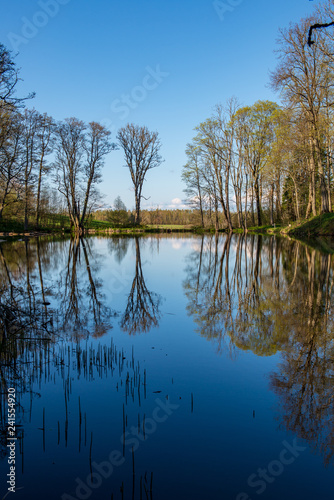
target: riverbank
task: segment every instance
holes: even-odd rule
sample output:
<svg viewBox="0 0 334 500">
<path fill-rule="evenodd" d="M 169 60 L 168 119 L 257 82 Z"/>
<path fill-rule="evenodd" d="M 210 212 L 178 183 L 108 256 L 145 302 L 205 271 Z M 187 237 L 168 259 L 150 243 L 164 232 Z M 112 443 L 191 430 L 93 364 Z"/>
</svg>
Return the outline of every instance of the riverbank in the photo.
<svg viewBox="0 0 334 500">
<path fill-rule="evenodd" d="M 288 235 L 294 237 L 301 238 L 330 237 L 334 237 L 334 213 L 329 213 L 309 218 L 311 219 L 293 222 L 286 225 L 271 225 L 256 227 L 250 227 L 248 230 L 249 233 L 267 234 L 275 234 Z"/>
<path fill-rule="evenodd" d="M 84 234 L 87 235 L 101 234 L 108 235 L 135 235 L 155 233 L 155 234 L 166 233 L 185 233 L 210 232 L 210 229 L 206 230 L 195 228 L 190 226 L 172 225 L 142 226 L 120 227 L 111 227 L 106 223 L 95 221 L 93 227 L 89 226 L 86 228 Z M 0 228 L 0 237 L 32 237 L 52 235 L 71 235 L 72 231 L 69 227 L 65 228 L 53 227 L 45 227 L 38 229 L 25 230 L 19 225 L 15 225 L 14 227 L 8 226 L 4 228 Z"/>
<path fill-rule="evenodd" d="M 248 227 L 248 234 L 273 234 L 294 237 L 300 239 L 312 239 L 322 237 L 334 238 L 334 213 L 330 213 L 317 216 L 307 220 L 293 222 L 287 225 L 271 225 Z M 214 228 L 204 228 L 185 225 L 157 225 L 143 226 L 113 227 L 106 222 L 100 221 L 92 221 L 85 230 L 85 234 L 133 235 L 147 233 L 195 233 L 200 234 L 215 233 Z M 33 228 L 24 231 L 23 224 L 12 224 L 0 225 L 0 237 L 13 236 L 30 236 L 28 237 L 56 234 L 71 234 L 71 227 L 50 226 L 42 227 L 38 230 Z M 236 228 L 233 233 L 242 233 L 244 230 Z M 219 231 L 224 233 L 224 230 Z"/>
</svg>

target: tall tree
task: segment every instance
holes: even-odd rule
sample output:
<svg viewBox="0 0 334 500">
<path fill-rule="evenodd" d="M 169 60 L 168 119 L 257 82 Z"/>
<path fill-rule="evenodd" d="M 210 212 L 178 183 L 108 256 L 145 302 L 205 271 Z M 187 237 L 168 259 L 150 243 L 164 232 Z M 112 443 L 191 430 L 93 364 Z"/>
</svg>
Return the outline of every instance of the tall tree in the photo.
<svg viewBox="0 0 334 500">
<path fill-rule="evenodd" d="M 118 141 L 124 152 L 126 165 L 129 169 L 134 188 L 135 196 L 135 224 L 140 224 L 140 213 L 141 199 L 145 197 L 142 194 L 143 184 L 148 170 L 159 166 L 163 161 L 160 153 L 161 144 L 158 132 L 150 132 L 146 126 L 140 126 L 132 124 L 128 124 L 117 132 Z"/>
<path fill-rule="evenodd" d="M 230 232 L 232 231 L 232 222 L 229 204 L 229 187 L 230 177 L 231 159 L 230 155 L 231 151 L 228 142 L 228 133 L 219 108 L 217 116 L 208 119 L 200 124 L 196 129 L 199 133 L 195 139 L 196 143 L 200 146 L 202 154 L 206 161 L 207 168 L 212 170 L 212 177 L 218 194 L 218 198 L 220 203 Z"/>
<path fill-rule="evenodd" d="M 46 157 L 52 152 L 55 142 L 55 138 L 54 134 L 55 130 L 55 124 L 52 118 L 46 114 L 39 114 L 38 118 L 37 141 L 37 151 L 38 155 L 37 162 L 37 181 L 36 204 L 35 222 L 37 227 L 38 227 L 40 220 L 40 206 L 42 183 L 43 177 L 49 172 L 50 168 L 46 162 Z"/>
<path fill-rule="evenodd" d="M 24 168 L 23 169 L 24 197 L 24 229 L 28 230 L 28 222 L 30 207 L 35 181 L 35 168 L 37 164 L 37 133 L 39 116 L 36 110 L 25 110 L 23 117 L 23 129 L 22 138 L 23 148 L 22 153 L 23 157 L 22 159 Z"/>
<path fill-rule="evenodd" d="M 60 123 L 57 129 L 57 157 L 56 161 L 58 189 L 65 197 L 71 222 L 76 233 L 82 233 L 84 229 L 85 218 L 89 209 L 89 203 L 92 198 L 96 184 L 101 181 L 101 171 L 104 164 L 105 156 L 116 146 L 110 142 L 110 132 L 104 127 L 96 122 L 92 122 L 87 126 L 81 121 L 74 118 L 70 118 Z"/>
<path fill-rule="evenodd" d="M 2 219 L 4 210 L 10 205 L 17 202 L 21 189 L 21 181 L 23 165 L 22 162 L 22 138 L 23 129 L 21 117 L 14 109 L 6 108 L 0 108 L 0 220 Z"/>
<path fill-rule="evenodd" d="M 320 213 L 329 212 L 329 205 L 327 185 L 323 162 L 323 148 L 322 115 L 326 105 L 326 95 L 333 92 L 333 60 L 324 57 L 324 51 L 333 52 L 329 47 L 325 50 L 325 40 L 321 44 L 315 43 L 310 47 L 307 42 L 310 26 L 319 20 L 315 17 L 310 17 L 297 24 L 292 25 L 289 29 L 281 30 L 279 41 L 279 52 L 280 61 L 278 66 L 271 76 L 271 82 L 274 89 L 280 91 L 287 104 L 303 113 L 306 122 L 309 146 L 310 194 L 310 205 L 315 213 L 315 203 L 316 177 L 319 177 L 321 202 Z"/>
<path fill-rule="evenodd" d="M 187 194 L 189 204 L 195 208 L 200 209 L 201 222 L 201 226 L 204 227 L 204 200 L 203 177 L 200 164 L 201 160 L 199 149 L 193 144 L 188 144 L 187 146 L 186 153 L 188 160 L 187 164 L 183 167 L 182 178 L 186 185 L 185 193 Z"/>
<path fill-rule="evenodd" d="M 243 137 L 245 160 L 252 177 L 254 187 L 257 215 L 257 223 L 260 227 L 262 224 L 261 191 L 261 175 L 263 170 L 266 165 L 270 152 L 274 136 L 273 132 L 276 114 L 279 106 L 276 103 L 268 101 L 258 101 L 251 106 L 239 109 L 236 113 L 237 118 L 242 116 L 242 128 L 241 132 Z"/>
</svg>

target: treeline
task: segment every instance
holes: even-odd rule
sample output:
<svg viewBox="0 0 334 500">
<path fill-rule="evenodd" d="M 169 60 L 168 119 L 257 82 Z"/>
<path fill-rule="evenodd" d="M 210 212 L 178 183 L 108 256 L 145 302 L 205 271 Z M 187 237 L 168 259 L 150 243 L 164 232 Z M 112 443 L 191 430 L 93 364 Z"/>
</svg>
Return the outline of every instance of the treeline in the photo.
<svg viewBox="0 0 334 500">
<path fill-rule="evenodd" d="M 334 120 L 333 112 L 334 96 L 333 88 L 334 52 L 334 36 L 332 30 L 320 29 L 313 31 L 313 39 L 309 40 L 309 30 L 312 25 L 334 20 L 334 9 L 332 0 L 318 6 L 314 16 L 303 20 L 280 32 L 277 51 L 279 60 L 277 68 L 270 75 L 271 88 L 280 93 L 284 105 L 280 106 L 274 102 L 261 100 L 250 106 L 241 106 L 236 98 L 228 99 L 225 105 L 217 105 L 212 116 L 195 128 L 197 134 L 186 149 L 188 160 L 183 169 L 182 178 L 186 185 L 186 192 L 189 204 L 201 212 L 201 225 L 206 225 L 205 212 L 214 211 L 216 229 L 220 227 L 219 214 L 224 216 L 223 225 L 230 230 L 237 226 L 247 230 L 248 225 L 259 225 L 286 222 L 332 211 L 333 205 L 332 193 L 334 178 L 333 155 L 334 136 L 333 132 Z"/>
<path fill-rule="evenodd" d="M 145 210 L 141 210 L 141 224 L 146 225 L 179 225 L 200 226 L 200 214 L 198 210 L 186 209 L 188 210 L 176 209 L 158 209 Z M 92 215 L 93 219 L 110 223 L 114 226 L 125 227 L 135 223 L 135 212 L 129 210 L 124 206 L 121 210 L 118 206 L 115 200 L 113 209 L 95 211 Z M 207 218 L 207 225 L 210 225 L 208 213 Z"/>
</svg>

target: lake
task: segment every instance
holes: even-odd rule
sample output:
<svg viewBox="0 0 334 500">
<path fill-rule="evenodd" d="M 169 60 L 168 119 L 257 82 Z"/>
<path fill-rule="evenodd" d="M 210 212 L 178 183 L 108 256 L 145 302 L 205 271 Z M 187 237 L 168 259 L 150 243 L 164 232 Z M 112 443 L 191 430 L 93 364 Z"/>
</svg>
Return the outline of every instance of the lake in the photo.
<svg viewBox="0 0 334 500">
<path fill-rule="evenodd" d="M 333 256 L 317 248 L 274 236 L 170 235 L 135 237 L 90 237 L 82 240 L 48 237 L 0 243 L 1 339 L 1 485 L 0 498 L 4 498 L 10 486 L 10 456 L 15 460 L 15 500 L 155 499 L 308 500 L 333 499 L 334 423 L 334 343 Z M 15 426 L 15 431 L 8 429 L 8 407 L 15 408 Z M 8 394 L 16 394 L 7 408 Z"/>
</svg>

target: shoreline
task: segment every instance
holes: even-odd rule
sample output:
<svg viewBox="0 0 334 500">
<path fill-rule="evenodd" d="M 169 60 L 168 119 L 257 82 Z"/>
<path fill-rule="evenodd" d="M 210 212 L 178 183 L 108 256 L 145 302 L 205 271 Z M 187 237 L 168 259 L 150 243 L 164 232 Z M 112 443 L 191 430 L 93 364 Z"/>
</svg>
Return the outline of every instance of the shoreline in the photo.
<svg viewBox="0 0 334 500">
<path fill-rule="evenodd" d="M 277 225 L 255 226 L 247 228 L 246 232 L 240 228 L 235 228 L 232 234 L 261 234 L 281 236 L 286 236 L 304 240 L 322 238 L 334 238 L 334 213 L 328 213 L 311 218 L 307 220 L 296 221 L 287 225 Z M 95 235 L 99 234 L 110 235 L 127 235 L 184 233 L 201 234 L 215 234 L 215 228 L 208 228 L 194 227 L 175 225 L 158 225 L 151 227 L 144 226 L 136 227 L 122 227 L 118 228 L 112 227 L 103 227 L 89 228 L 85 230 L 84 235 Z M 31 237 L 54 236 L 70 236 L 75 234 L 68 228 L 51 228 L 34 229 L 25 231 L 16 229 L 0 230 L 0 238 L 15 237 Z M 219 234 L 227 233 L 226 229 L 220 229 Z"/>
</svg>

